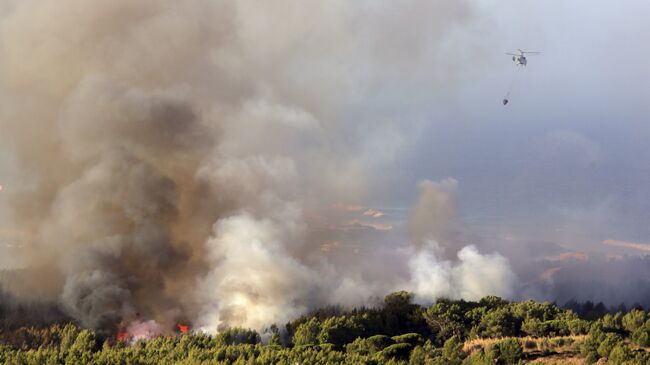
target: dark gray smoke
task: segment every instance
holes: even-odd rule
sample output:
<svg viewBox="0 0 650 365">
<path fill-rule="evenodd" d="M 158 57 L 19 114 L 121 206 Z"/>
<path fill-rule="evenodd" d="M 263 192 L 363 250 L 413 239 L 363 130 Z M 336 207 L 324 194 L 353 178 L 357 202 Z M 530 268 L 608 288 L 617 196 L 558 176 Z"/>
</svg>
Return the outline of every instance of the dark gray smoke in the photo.
<svg viewBox="0 0 650 365">
<path fill-rule="evenodd" d="M 424 190 L 412 218 L 413 246 L 405 236 L 368 254 L 357 247 L 394 230 L 378 210 L 346 211 L 344 205 L 359 205 L 382 185 L 377 180 L 383 166 L 397 160 L 417 126 L 403 125 L 398 118 L 377 117 L 370 106 L 390 94 L 446 85 L 457 77 L 462 67 L 442 54 L 463 29 L 475 22 L 474 9 L 467 1 L 426 1 L 354 3 L 339 1 L 324 3 L 228 1 L 117 1 L 93 3 L 77 0 L 10 1 L 2 6 L 1 111 L 2 140 L 11 145 L 22 187 L 11 187 L 11 209 L 20 247 L 13 255 L 22 277 L 7 286 L 16 297 L 59 301 L 66 312 L 85 326 L 110 331 L 153 319 L 168 329 L 181 317 L 210 332 L 232 324 L 259 328 L 273 321 L 282 322 L 324 303 L 362 304 L 402 286 L 426 287 L 422 265 L 439 266 L 454 277 L 446 294 L 463 297 L 474 275 L 456 264 L 456 249 L 448 249 L 443 263 L 427 248 L 436 240 L 449 246 L 450 237 L 429 236 L 419 228 L 431 221 L 441 233 L 453 214 L 453 202 L 432 201 Z M 486 259 L 508 275 L 507 261 L 492 255 Z M 488 285 L 489 290 L 471 290 L 471 296 L 510 290 Z M 460 257 L 483 259 L 474 248 L 461 251 Z M 347 221 L 339 220 L 344 211 L 351 215 Z M 355 255 L 334 255 L 348 249 Z"/>
</svg>

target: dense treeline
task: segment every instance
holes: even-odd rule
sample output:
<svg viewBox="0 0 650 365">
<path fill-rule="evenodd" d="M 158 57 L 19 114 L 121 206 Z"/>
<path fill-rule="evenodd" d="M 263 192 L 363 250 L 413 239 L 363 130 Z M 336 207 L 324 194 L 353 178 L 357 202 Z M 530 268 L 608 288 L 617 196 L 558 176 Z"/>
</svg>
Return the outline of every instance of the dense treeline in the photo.
<svg viewBox="0 0 650 365">
<path fill-rule="evenodd" d="M 48 325 L 56 323 L 64 323 L 72 320 L 71 318 L 65 315 L 61 309 L 56 303 L 48 302 L 38 302 L 20 301 L 10 294 L 0 285 L 0 330 L 8 330 L 17 329 L 21 327 L 40 326 Z M 4 272 L 0 269 L 0 282 L 1 284 Z"/>
<path fill-rule="evenodd" d="M 427 307 L 414 304 L 408 292 L 398 292 L 386 296 L 382 308 L 363 308 L 347 311 L 336 308 L 324 308 L 290 322 L 283 327 L 272 326 L 261 335 L 252 330 L 233 328 L 214 336 L 197 333 L 189 335 L 169 336 L 131 343 L 120 342 L 111 337 L 101 337 L 89 330 L 83 330 L 71 324 L 37 328 L 31 327 L 0 331 L 0 363 L 15 364 L 148 364 L 167 363 L 190 364 L 476 364 L 512 364 L 535 361 L 548 355 L 566 354 L 583 357 L 589 364 L 606 357 L 613 364 L 650 364 L 650 315 L 641 308 L 593 318 L 593 311 L 583 318 L 571 309 L 564 309 L 550 303 L 537 303 L 533 301 L 509 302 L 497 297 L 486 297 L 477 302 L 442 299 Z"/>
</svg>

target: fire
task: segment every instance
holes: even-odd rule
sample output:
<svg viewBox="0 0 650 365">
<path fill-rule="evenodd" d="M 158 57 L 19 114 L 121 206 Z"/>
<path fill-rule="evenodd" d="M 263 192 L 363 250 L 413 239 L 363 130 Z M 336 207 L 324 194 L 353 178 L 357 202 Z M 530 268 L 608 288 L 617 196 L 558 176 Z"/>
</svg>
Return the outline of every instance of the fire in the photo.
<svg viewBox="0 0 650 365">
<path fill-rule="evenodd" d="M 542 259 L 544 259 L 548 261 L 562 261 L 570 259 L 572 259 L 580 261 L 588 261 L 589 259 L 589 254 L 588 254 L 584 252 L 575 252 L 571 251 L 573 252 L 565 252 L 558 254 L 560 255 L 552 256 L 546 256 Z"/>
<path fill-rule="evenodd" d="M 611 239 L 603 241 L 604 246 L 605 245 L 615 246 L 633 249 L 650 252 L 650 244 L 646 243 L 626 242 L 628 241 L 614 240 Z"/>
<path fill-rule="evenodd" d="M 126 341 L 129 337 L 129 333 L 126 331 L 121 331 L 116 334 L 116 340 L 120 342 L 122 342 Z"/>
<path fill-rule="evenodd" d="M 320 247 L 320 250 L 323 252 L 329 252 L 336 248 L 340 245 L 340 242 L 338 241 L 333 241 L 331 242 L 327 242 L 323 243 Z"/>
<path fill-rule="evenodd" d="M 139 320 L 134 320 L 126 326 L 126 328 L 119 331 L 115 336 L 116 340 L 122 342 L 128 342 L 130 343 L 142 340 L 148 340 L 157 337 L 163 336 L 165 332 L 164 328 L 154 320 L 143 321 Z"/>
<path fill-rule="evenodd" d="M 142 340 L 148 340 L 156 337 L 163 336 L 165 332 L 159 324 L 152 320 L 148 321 L 135 321 L 129 324 L 126 329 L 118 331 L 115 336 L 115 339 L 119 342 L 125 342 L 129 344 Z M 189 333 L 190 326 L 179 323 L 177 327 L 180 333 L 184 334 Z"/>
<path fill-rule="evenodd" d="M 539 278 L 541 281 L 545 281 L 547 282 L 552 280 L 555 273 L 561 269 L 561 267 L 551 267 L 543 272 L 540 276 Z"/>
<path fill-rule="evenodd" d="M 375 218 L 379 218 L 385 215 L 384 212 L 381 211 L 376 209 L 370 208 L 363 213 L 364 216 L 369 216 Z"/>
</svg>

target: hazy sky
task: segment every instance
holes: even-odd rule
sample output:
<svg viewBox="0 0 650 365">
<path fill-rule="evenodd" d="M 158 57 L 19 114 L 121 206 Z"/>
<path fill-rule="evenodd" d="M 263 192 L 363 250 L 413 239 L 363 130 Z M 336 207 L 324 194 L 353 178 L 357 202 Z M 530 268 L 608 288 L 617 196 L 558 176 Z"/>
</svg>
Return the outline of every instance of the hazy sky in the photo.
<svg viewBox="0 0 650 365">
<path fill-rule="evenodd" d="M 382 172 L 391 181 L 387 188 L 368 198 L 368 205 L 406 209 L 415 201 L 417 182 L 424 179 L 439 180 L 449 177 L 458 179 L 462 217 L 470 229 L 499 236 L 514 235 L 527 239 L 549 239 L 577 249 L 602 249 L 601 241 L 608 238 L 650 243 L 650 151 L 647 144 L 650 139 L 650 45 L 646 39 L 650 31 L 650 2 L 643 0 L 617 1 L 590 0 L 572 1 L 561 0 L 543 1 L 522 0 L 494 1 L 477 1 L 471 24 L 454 35 L 443 56 L 467 71 L 461 76 L 448 80 L 449 85 L 418 85 L 415 89 L 383 90 L 354 106 L 362 116 L 381 115 L 409 125 L 403 134 L 407 140 L 397 158 Z M 14 178 L 11 151 L 0 145 L 0 183 L 9 191 L 19 184 Z M 530 57 L 527 69 L 518 71 L 508 56 L 502 54 L 518 48 L 544 52 Z M 0 215 L 2 232 L 11 233 L 11 224 L 5 211 L 7 194 L 0 194 Z M 500 103 L 509 87 L 515 71 L 520 73 L 506 108 Z"/>
<path fill-rule="evenodd" d="M 448 96 L 432 93 L 430 101 L 422 100 L 417 118 L 427 119 L 426 132 L 419 134 L 417 146 L 393 173 L 405 176 L 395 187 L 394 204 L 408 200 L 413 191 L 404 187 L 424 178 L 436 180 L 451 176 L 458 179 L 462 214 L 472 227 L 500 235 L 514 235 L 527 239 L 549 239 L 577 249 L 602 250 L 601 240 L 611 238 L 650 243 L 650 151 L 647 144 L 650 139 L 650 45 L 643 39 L 650 31 L 647 16 L 650 12 L 648 1 L 484 1 L 478 15 L 485 37 L 479 53 L 475 48 L 467 55 L 450 53 L 448 57 L 472 64 L 473 70 L 462 80 L 448 88 Z M 518 48 L 544 52 L 530 57 L 528 67 L 519 71 L 504 53 Z M 519 72 L 507 107 L 501 104 L 515 72 Z M 469 36 L 473 43 L 477 34 Z"/>
</svg>

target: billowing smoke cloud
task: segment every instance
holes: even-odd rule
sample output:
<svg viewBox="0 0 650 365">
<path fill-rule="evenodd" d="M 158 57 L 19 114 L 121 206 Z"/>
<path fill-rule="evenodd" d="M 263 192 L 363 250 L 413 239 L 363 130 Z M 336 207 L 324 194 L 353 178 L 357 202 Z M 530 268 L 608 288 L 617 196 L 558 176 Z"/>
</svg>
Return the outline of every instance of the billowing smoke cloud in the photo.
<svg viewBox="0 0 650 365">
<path fill-rule="evenodd" d="M 408 264 L 410 270 L 412 291 L 416 294 L 416 299 L 425 303 L 432 303 L 437 297 L 460 298 L 476 300 L 488 295 L 497 295 L 511 298 L 516 282 L 515 276 L 510 268 L 507 259 L 497 253 L 485 255 L 481 254 L 475 245 L 469 245 L 457 250 L 458 242 L 449 239 L 450 234 L 449 229 L 454 226 L 453 222 L 456 214 L 456 194 L 459 186 L 456 180 L 448 179 L 441 182 L 423 181 L 419 186 L 419 198 L 411 214 L 410 228 L 412 240 L 416 245 Z M 457 259 L 445 260 L 445 255 L 456 255 Z"/>
<path fill-rule="evenodd" d="M 512 297 L 515 285 L 515 276 L 509 267 L 508 261 L 502 256 L 498 254 L 482 255 L 475 246 L 465 246 L 458 254 L 458 262 L 443 261 L 436 257 L 437 247 L 433 241 L 430 246 L 417 253 L 409 262 L 409 266 L 412 272 L 413 290 L 418 300 L 431 303 L 440 297 L 453 298 L 462 298 L 470 300 L 477 300 L 487 295 L 498 295 L 504 297 Z"/>
<path fill-rule="evenodd" d="M 508 295 L 511 279 L 505 260 L 497 255 L 482 255 L 474 247 L 454 247 L 449 225 L 453 222 L 455 181 L 424 183 L 410 223 L 411 239 L 382 236 L 395 233 L 385 214 L 365 207 L 346 223 L 335 220 L 331 207 L 340 202 L 360 205 L 381 188 L 382 167 L 397 160 L 418 127 L 385 104 L 389 99 L 408 107 L 407 97 L 446 88 L 459 74 L 459 62 L 443 55 L 465 29 L 475 23 L 474 10 L 468 1 L 347 2 L 237 1 L 145 1 L 13 0 L 1 7 L 0 103 L 1 138 L 12 146 L 23 187 L 12 192 L 14 220 L 21 235 L 21 255 L 14 258 L 23 267 L 21 284 L 11 285 L 13 295 L 60 301 L 66 312 L 86 326 L 109 331 L 147 326 L 146 333 L 171 327 L 181 317 L 210 332 L 233 325 L 259 328 L 273 321 L 283 321 L 325 303 L 362 304 L 403 285 L 409 285 L 426 301 L 438 295 L 475 298 L 488 293 Z M 327 247 L 350 250 L 354 255 L 324 255 L 323 244 L 351 240 Z M 378 242 L 374 254 L 360 244 Z M 446 247 L 432 248 L 435 240 Z"/>
<path fill-rule="evenodd" d="M 258 220 L 246 214 L 221 220 L 215 226 L 215 236 L 208 241 L 210 261 L 214 266 L 198 287 L 198 295 L 202 307 L 197 325 L 211 331 L 216 331 L 221 326 L 236 323 L 258 328 L 276 321 L 286 321 L 303 313 L 310 308 L 308 300 L 315 296 L 310 291 L 318 288 L 320 278 L 303 263 L 291 257 L 285 246 L 296 232 L 279 232 L 284 226 L 268 219 Z"/>
<path fill-rule="evenodd" d="M 453 179 L 447 179 L 440 182 L 423 181 L 419 185 L 419 198 L 411 213 L 409 225 L 409 229 L 412 241 L 417 244 L 426 245 L 432 241 L 436 241 L 442 244 L 438 248 L 441 252 L 439 253 L 449 257 L 454 257 L 460 248 L 452 247 L 453 243 L 450 237 L 453 231 L 456 214 L 458 182 Z"/>
</svg>

